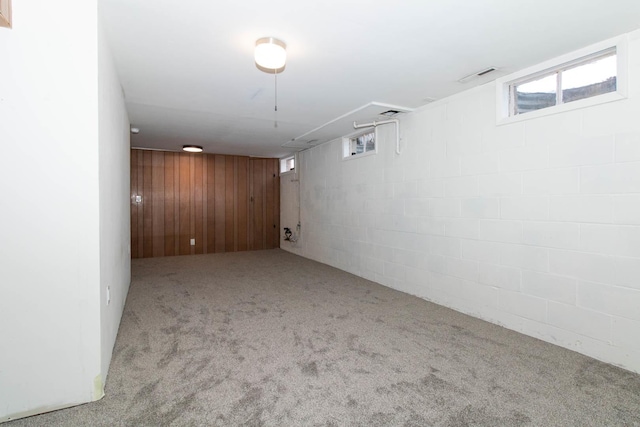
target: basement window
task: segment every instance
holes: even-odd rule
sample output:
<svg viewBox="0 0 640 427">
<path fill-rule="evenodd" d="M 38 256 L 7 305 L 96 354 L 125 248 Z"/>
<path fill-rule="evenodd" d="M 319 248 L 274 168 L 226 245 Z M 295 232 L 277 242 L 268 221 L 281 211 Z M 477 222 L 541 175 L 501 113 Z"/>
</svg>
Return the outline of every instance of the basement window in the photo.
<svg viewBox="0 0 640 427">
<path fill-rule="evenodd" d="M 616 52 L 614 48 L 587 58 L 583 58 L 576 64 L 566 65 L 545 75 L 510 84 L 509 88 L 510 94 L 510 115 L 512 116 L 575 101 L 616 91 L 617 71 Z"/>
<path fill-rule="evenodd" d="M 280 160 L 280 174 L 296 170 L 295 169 L 295 156 L 291 156 Z"/>
<path fill-rule="evenodd" d="M 605 42 L 539 65 L 497 80 L 498 101 L 497 110 L 498 124 L 547 115 L 626 98 L 626 45 L 623 39 Z"/>
<path fill-rule="evenodd" d="M 376 135 L 375 129 L 365 132 L 367 133 L 361 133 L 354 136 L 343 138 L 343 158 L 348 158 L 370 154 L 374 154 L 377 152 Z"/>
</svg>

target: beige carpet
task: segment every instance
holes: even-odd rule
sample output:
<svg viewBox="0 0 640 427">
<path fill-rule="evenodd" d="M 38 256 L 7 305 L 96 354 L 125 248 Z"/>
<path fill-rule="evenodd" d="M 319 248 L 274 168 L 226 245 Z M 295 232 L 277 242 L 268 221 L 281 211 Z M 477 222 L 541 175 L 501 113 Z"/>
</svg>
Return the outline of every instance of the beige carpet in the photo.
<svg viewBox="0 0 640 427">
<path fill-rule="evenodd" d="M 267 251 L 133 260 L 133 279 L 116 345 L 104 400 L 10 423 L 6 426 L 491 426 L 640 426 L 640 376 L 387 288 L 327 266 L 278 250 Z"/>
</svg>

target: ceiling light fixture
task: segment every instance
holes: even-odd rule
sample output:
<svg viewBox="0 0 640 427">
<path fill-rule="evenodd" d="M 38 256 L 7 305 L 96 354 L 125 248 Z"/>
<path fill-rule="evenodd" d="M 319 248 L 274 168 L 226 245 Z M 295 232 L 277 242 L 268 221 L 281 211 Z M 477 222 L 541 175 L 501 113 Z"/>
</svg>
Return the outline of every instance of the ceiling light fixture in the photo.
<svg viewBox="0 0 640 427">
<path fill-rule="evenodd" d="M 285 70 L 286 58 L 286 44 L 281 40 L 271 37 L 264 37 L 256 40 L 254 57 L 257 68 L 264 72 L 277 74 Z"/>
<path fill-rule="evenodd" d="M 183 145 L 182 150 L 183 148 L 183 151 L 194 153 L 199 153 L 203 151 L 203 147 L 202 146 L 192 145 Z"/>
<path fill-rule="evenodd" d="M 274 127 L 278 128 L 277 111 L 277 74 L 284 71 L 286 63 L 286 44 L 281 40 L 271 37 L 264 37 L 256 40 L 254 56 L 256 67 L 260 70 L 267 73 L 273 73 L 274 77 L 274 109 L 275 113 L 274 122 Z"/>
</svg>

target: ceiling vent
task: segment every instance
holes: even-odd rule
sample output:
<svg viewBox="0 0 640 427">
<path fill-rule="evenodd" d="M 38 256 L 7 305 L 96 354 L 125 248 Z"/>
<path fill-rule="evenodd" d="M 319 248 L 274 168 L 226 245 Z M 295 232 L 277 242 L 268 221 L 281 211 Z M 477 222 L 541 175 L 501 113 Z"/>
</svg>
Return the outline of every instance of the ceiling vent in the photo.
<svg viewBox="0 0 640 427">
<path fill-rule="evenodd" d="M 379 114 L 382 116 L 389 117 L 393 117 L 401 113 L 401 111 L 395 110 L 388 110 Z"/>
<path fill-rule="evenodd" d="M 497 70 L 497 68 L 495 67 L 488 67 L 488 68 L 481 70 L 466 76 L 458 80 L 458 82 L 462 83 L 466 83 L 470 81 L 486 75 Z"/>
</svg>

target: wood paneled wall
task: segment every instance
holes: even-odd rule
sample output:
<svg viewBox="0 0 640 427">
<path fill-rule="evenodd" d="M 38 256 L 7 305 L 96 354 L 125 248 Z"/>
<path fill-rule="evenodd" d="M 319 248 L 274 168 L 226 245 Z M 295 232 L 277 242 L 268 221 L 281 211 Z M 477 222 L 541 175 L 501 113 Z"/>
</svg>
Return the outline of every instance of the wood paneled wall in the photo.
<svg viewBox="0 0 640 427">
<path fill-rule="evenodd" d="M 131 153 L 131 252 L 133 258 L 153 257 L 279 248 L 280 189 L 279 180 L 279 159 L 252 158 L 241 156 L 178 153 L 133 149 Z M 191 245 L 191 239 L 195 239 L 195 245 Z M 136 196 L 141 197 L 141 201 L 136 201 Z"/>
</svg>

